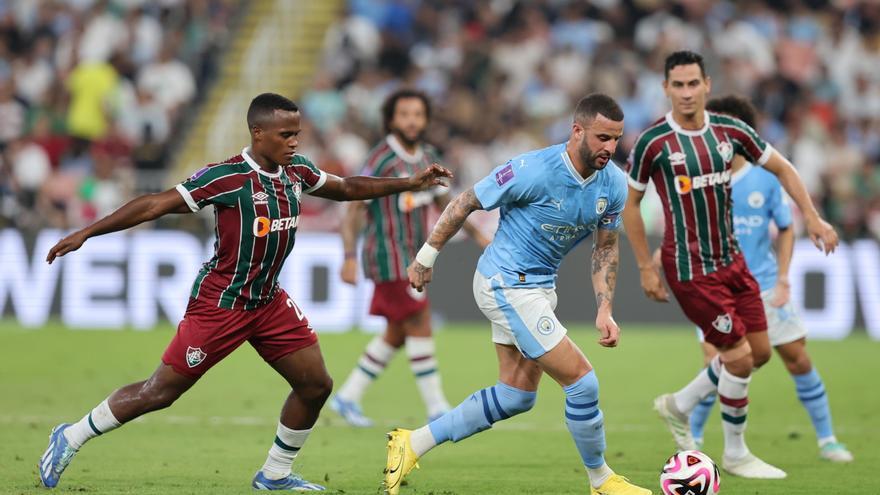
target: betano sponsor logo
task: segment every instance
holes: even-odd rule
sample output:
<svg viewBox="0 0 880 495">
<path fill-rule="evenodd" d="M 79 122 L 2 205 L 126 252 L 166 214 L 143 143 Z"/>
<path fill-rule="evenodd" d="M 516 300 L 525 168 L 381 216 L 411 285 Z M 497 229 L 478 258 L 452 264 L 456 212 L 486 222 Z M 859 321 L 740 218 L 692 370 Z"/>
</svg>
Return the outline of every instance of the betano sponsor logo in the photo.
<svg viewBox="0 0 880 495">
<path fill-rule="evenodd" d="M 286 230 L 295 229 L 298 224 L 298 216 L 280 218 L 278 219 L 271 219 L 263 216 L 255 218 L 253 225 L 253 234 L 257 237 L 264 237 L 270 233 Z"/>
<path fill-rule="evenodd" d="M 722 172 L 718 172 L 692 177 L 681 175 L 676 176 L 674 182 L 676 192 L 680 194 L 685 194 L 689 193 L 693 190 L 713 186 L 730 182 L 731 174 L 729 170 Z"/>
</svg>

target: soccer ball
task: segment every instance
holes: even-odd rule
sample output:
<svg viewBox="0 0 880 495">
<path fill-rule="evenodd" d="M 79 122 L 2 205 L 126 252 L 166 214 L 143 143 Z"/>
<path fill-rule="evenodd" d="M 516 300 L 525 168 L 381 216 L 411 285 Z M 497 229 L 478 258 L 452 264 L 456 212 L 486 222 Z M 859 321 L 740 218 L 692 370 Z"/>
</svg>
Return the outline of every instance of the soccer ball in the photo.
<svg viewBox="0 0 880 495">
<path fill-rule="evenodd" d="M 660 480 L 661 491 L 665 495 L 715 495 L 719 493 L 720 487 L 720 476 L 718 468 L 709 456 L 699 451 L 691 450 L 678 452 L 669 458 L 661 471 Z"/>
</svg>

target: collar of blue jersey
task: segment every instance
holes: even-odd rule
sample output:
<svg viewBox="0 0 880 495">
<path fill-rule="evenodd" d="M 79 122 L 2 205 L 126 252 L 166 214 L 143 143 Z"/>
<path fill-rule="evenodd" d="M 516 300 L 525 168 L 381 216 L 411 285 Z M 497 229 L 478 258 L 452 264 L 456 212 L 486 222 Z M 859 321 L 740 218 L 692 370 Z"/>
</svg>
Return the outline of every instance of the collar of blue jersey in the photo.
<svg viewBox="0 0 880 495">
<path fill-rule="evenodd" d="M 665 119 L 670 126 L 675 132 L 689 136 L 699 136 L 703 134 L 708 130 L 710 123 L 710 116 L 708 112 L 704 110 L 704 124 L 702 128 L 698 130 L 687 130 L 682 128 L 674 119 L 671 111 L 666 114 Z"/>
<path fill-rule="evenodd" d="M 416 152 L 413 154 L 408 153 L 393 134 L 386 135 L 386 142 L 392 149 L 397 156 L 404 161 L 411 164 L 419 163 L 422 159 L 424 154 L 423 149 L 421 145 L 418 146 Z"/>
<path fill-rule="evenodd" d="M 271 178 L 275 178 L 280 177 L 282 169 L 283 168 L 279 167 L 278 171 L 274 173 L 269 173 L 262 169 L 250 155 L 250 147 L 245 147 L 242 151 L 242 155 L 245 160 L 254 170 L 263 175 Z"/>
<path fill-rule="evenodd" d="M 595 172 L 585 179 L 578 173 L 573 164 L 567 152 L 564 148 L 560 154 L 564 163 L 574 179 L 576 180 L 579 185 L 584 186 L 594 181 L 599 171 L 593 171 Z M 614 164 L 610 161 L 610 159 L 606 166 Z"/>
<path fill-rule="evenodd" d="M 750 171 L 751 171 L 754 166 L 750 162 L 746 162 L 741 169 L 731 175 L 731 186 L 740 180 Z"/>
</svg>

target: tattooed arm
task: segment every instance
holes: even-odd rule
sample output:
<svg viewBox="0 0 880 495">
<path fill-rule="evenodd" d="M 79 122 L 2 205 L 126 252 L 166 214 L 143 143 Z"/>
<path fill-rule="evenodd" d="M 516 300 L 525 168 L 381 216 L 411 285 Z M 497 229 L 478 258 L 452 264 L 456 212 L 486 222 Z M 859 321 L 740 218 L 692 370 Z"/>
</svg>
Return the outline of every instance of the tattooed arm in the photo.
<svg viewBox="0 0 880 495">
<path fill-rule="evenodd" d="M 407 270 L 411 286 L 421 292 L 426 284 L 431 281 L 433 263 L 438 253 L 443 247 L 463 226 L 467 218 L 473 211 L 483 209 L 482 205 L 475 195 L 473 188 L 469 188 L 450 202 L 441 215 L 433 229 L 429 238 Z"/>
<path fill-rule="evenodd" d="M 619 248 L 618 244 L 619 230 L 603 229 L 596 230 L 596 236 L 592 256 L 592 280 L 598 308 L 596 326 L 600 333 L 599 344 L 606 347 L 613 347 L 617 345 L 619 338 L 619 329 L 612 316 L 612 305 L 617 276 L 619 257 Z"/>
<path fill-rule="evenodd" d="M 486 248 L 490 242 L 490 241 L 473 222 L 466 220 L 465 221 L 462 226 L 464 230 L 474 241 L 481 249 Z M 451 201 L 449 194 L 444 194 L 435 198 L 435 205 L 441 210 L 445 210 Z"/>
</svg>

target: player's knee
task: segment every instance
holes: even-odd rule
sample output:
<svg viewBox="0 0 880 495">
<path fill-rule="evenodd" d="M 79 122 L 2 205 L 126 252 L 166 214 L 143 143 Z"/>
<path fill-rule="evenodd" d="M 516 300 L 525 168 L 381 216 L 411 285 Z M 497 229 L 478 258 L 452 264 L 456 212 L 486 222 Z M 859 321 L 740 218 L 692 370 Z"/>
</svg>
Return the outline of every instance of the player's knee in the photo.
<svg viewBox="0 0 880 495">
<path fill-rule="evenodd" d="M 752 368 L 759 368 L 765 364 L 770 360 L 772 353 L 769 348 L 763 349 L 765 348 L 758 349 L 753 347 L 751 356 L 752 360 Z"/>
<path fill-rule="evenodd" d="M 500 382 L 495 385 L 500 407 L 509 417 L 529 411 L 534 405 L 536 401 L 536 392 L 530 392 L 513 387 Z"/>
<path fill-rule="evenodd" d="M 811 371 L 812 367 L 812 363 L 806 353 L 802 353 L 793 358 L 783 359 L 786 368 L 791 375 L 802 375 Z"/>
<path fill-rule="evenodd" d="M 750 376 L 752 371 L 754 368 L 754 360 L 752 354 L 748 354 L 731 361 L 724 361 L 724 368 L 732 375 L 744 378 Z"/>
<path fill-rule="evenodd" d="M 170 406 L 180 397 L 181 393 L 177 390 L 171 387 L 153 386 L 145 385 L 141 390 L 139 395 L 145 405 L 146 410 L 152 411 L 166 408 Z"/>
<path fill-rule="evenodd" d="M 595 371 L 591 370 L 571 385 L 563 387 L 566 397 L 567 406 L 578 409 L 588 405 L 593 408 L 598 404 L 599 388 L 598 380 Z"/>
<path fill-rule="evenodd" d="M 329 397 L 332 392 L 333 385 L 333 381 L 329 374 L 325 374 L 322 378 L 317 379 L 305 386 L 301 387 L 293 392 L 297 394 L 305 401 L 318 406 L 323 405 Z"/>
</svg>

